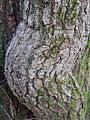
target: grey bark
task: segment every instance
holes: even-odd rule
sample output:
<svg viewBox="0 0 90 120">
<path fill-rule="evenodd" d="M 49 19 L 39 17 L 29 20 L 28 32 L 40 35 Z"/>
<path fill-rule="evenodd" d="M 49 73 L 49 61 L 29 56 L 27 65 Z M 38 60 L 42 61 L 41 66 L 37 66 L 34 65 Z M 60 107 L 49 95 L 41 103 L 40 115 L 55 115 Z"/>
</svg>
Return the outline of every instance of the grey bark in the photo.
<svg viewBox="0 0 90 120">
<path fill-rule="evenodd" d="M 19 24 L 15 34 L 14 33 L 13 38 L 7 50 L 5 61 L 5 75 L 8 81 L 8 83 L 14 95 L 26 106 L 31 110 L 32 110 L 37 119 L 38 120 L 86 120 L 87 102 L 88 85 L 89 71 L 89 52 L 88 37 L 90 28 L 89 17 L 90 17 L 89 12 L 89 0 L 85 1 L 77 0 L 43 0 L 45 1 L 39 0 L 25 0 L 24 2 L 23 21 Z"/>
</svg>

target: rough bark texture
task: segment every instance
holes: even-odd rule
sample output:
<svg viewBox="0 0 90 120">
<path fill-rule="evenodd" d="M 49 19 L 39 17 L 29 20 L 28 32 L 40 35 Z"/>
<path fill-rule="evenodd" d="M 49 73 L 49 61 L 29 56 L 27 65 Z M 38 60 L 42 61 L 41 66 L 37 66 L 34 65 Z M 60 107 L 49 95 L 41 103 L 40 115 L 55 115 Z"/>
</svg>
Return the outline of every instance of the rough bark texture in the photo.
<svg viewBox="0 0 90 120">
<path fill-rule="evenodd" d="M 8 81 L 8 83 L 15 96 L 26 106 L 33 111 L 34 115 L 36 116 L 37 120 L 85 120 L 87 108 L 87 95 L 88 91 L 89 65 L 89 41 L 88 37 L 90 28 L 89 19 L 89 0 L 85 1 L 81 0 L 25 0 L 24 2 L 23 21 L 19 24 L 15 34 L 14 33 L 13 38 L 7 50 L 5 61 L 5 75 Z"/>
</svg>

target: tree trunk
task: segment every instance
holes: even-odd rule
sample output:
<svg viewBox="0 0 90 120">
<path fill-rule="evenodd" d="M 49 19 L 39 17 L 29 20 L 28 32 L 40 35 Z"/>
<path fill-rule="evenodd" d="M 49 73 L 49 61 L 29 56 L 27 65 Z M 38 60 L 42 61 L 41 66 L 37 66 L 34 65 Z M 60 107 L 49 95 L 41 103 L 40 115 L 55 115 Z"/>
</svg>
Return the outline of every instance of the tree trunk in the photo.
<svg viewBox="0 0 90 120">
<path fill-rule="evenodd" d="M 89 55 L 90 51 L 89 47 L 90 36 L 88 39 L 89 31 L 89 4 L 89 0 L 86 1 L 82 0 L 25 0 L 24 3 L 23 17 L 23 21 L 19 24 L 15 34 L 14 35 L 9 47 L 8 47 L 5 60 L 5 75 L 8 81 L 8 83 L 14 95 L 26 106 L 31 110 L 32 110 L 37 120 L 86 120 L 87 104 L 88 84 L 90 59 Z"/>
<path fill-rule="evenodd" d="M 0 3 L 0 84 L 1 84 L 5 81 L 4 78 L 5 80 L 4 75 L 4 63 L 5 53 L 8 47 L 14 33 L 18 24 L 19 24 L 22 18 L 23 4 L 23 0 L 1 0 Z"/>
</svg>

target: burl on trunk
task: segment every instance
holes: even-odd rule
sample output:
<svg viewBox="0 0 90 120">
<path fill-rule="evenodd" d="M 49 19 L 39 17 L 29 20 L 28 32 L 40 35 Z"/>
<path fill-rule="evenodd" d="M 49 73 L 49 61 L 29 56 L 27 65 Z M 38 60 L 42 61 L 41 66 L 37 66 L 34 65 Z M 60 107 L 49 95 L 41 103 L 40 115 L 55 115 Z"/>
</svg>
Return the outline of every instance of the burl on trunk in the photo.
<svg viewBox="0 0 90 120">
<path fill-rule="evenodd" d="M 23 17 L 23 21 L 19 24 L 6 53 L 5 64 L 5 75 L 7 79 L 9 85 L 14 95 L 26 106 L 33 111 L 34 115 L 35 115 L 37 120 L 86 120 L 87 102 L 88 84 L 90 59 L 89 56 L 90 49 L 88 35 L 89 35 L 90 25 L 89 20 L 90 16 L 89 11 L 89 0 L 84 1 L 82 0 L 25 0 L 24 3 Z"/>
</svg>

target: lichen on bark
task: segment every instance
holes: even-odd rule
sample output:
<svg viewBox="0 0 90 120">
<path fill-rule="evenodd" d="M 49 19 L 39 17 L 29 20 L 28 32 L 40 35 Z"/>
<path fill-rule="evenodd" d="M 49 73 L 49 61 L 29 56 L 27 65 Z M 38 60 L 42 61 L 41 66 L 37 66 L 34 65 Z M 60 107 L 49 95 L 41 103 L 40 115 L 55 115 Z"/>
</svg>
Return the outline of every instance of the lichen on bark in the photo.
<svg viewBox="0 0 90 120">
<path fill-rule="evenodd" d="M 14 35 L 6 54 L 5 65 L 5 74 L 7 78 L 9 85 L 15 96 L 17 96 L 20 101 L 30 109 L 34 112 L 35 115 L 38 120 L 67 120 L 85 120 L 87 106 L 86 106 L 88 82 L 87 80 L 89 76 L 84 74 L 89 72 L 87 63 L 89 52 L 87 46 L 89 30 L 89 1 L 84 2 L 77 0 L 56 0 L 50 1 L 46 0 L 42 1 L 36 0 L 28 1 L 30 0 L 25 0 L 24 2 L 23 21 L 19 24 L 15 34 Z"/>
</svg>

